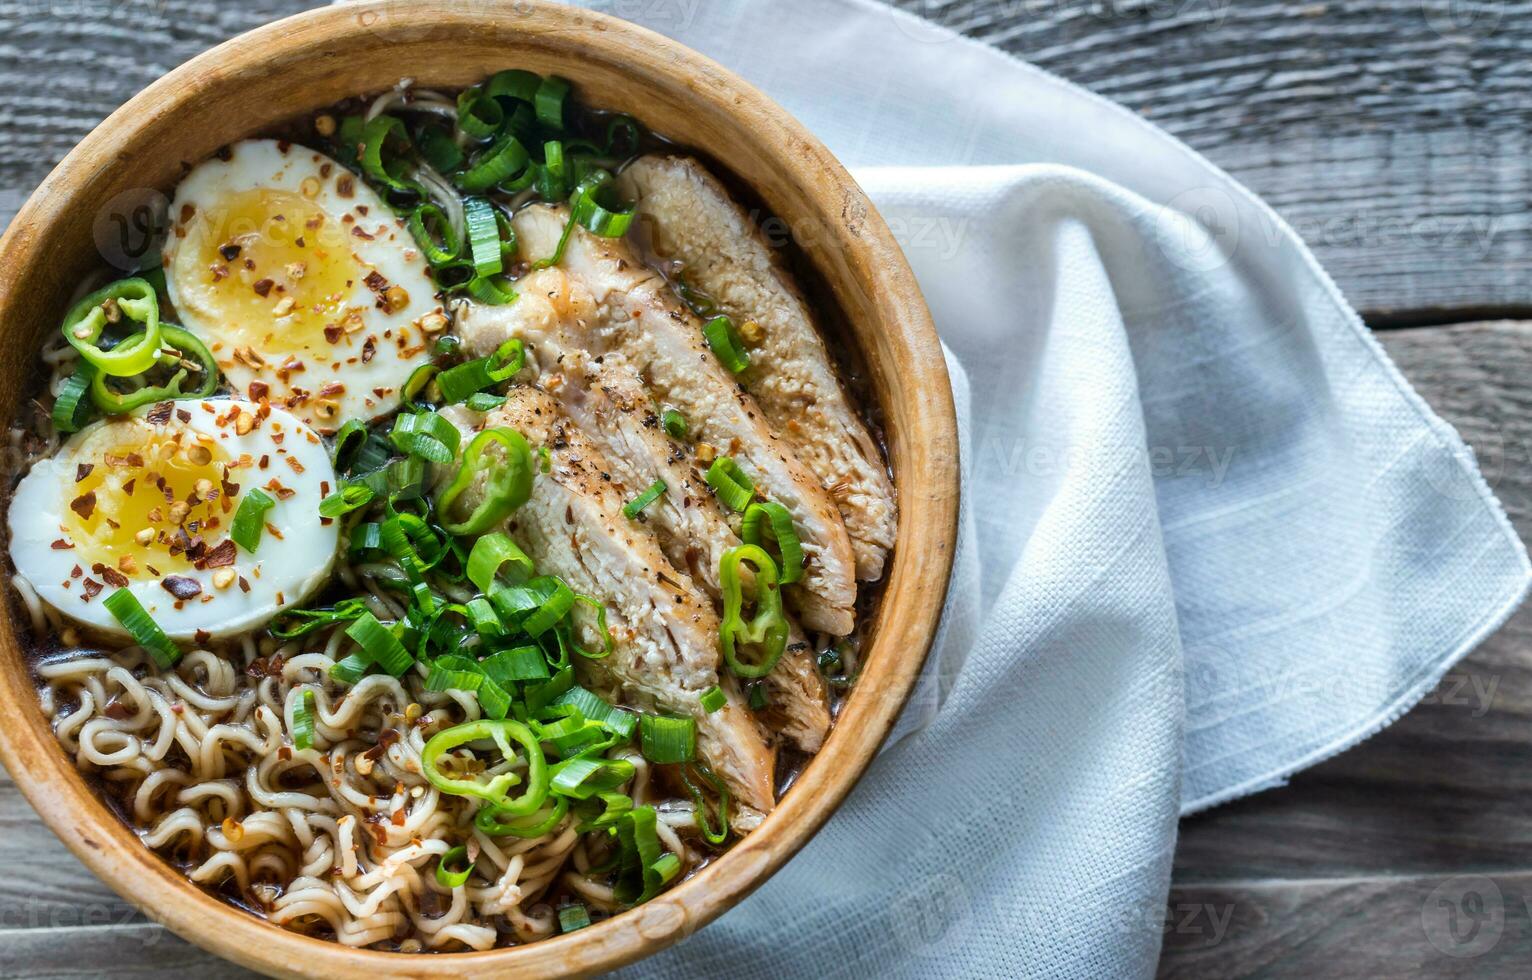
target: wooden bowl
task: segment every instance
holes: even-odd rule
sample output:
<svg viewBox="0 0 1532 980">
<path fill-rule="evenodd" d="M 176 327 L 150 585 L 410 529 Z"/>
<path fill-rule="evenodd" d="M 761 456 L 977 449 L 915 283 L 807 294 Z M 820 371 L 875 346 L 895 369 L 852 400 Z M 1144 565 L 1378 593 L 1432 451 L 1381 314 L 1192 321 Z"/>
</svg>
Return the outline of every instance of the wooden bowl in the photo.
<svg viewBox="0 0 1532 980">
<path fill-rule="evenodd" d="M 169 192 L 187 167 L 231 142 L 353 95 L 382 92 L 406 76 L 431 87 L 463 87 L 510 66 L 572 79 L 588 105 L 624 110 L 681 143 L 706 148 L 797 233 L 802 252 L 839 306 L 883 416 L 901 509 L 897 542 L 862 674 L 826 744 L 763 825 L 703 871 L 644 906 L 585 930 L 529 945 L 478 953 L 425 955 L 356 950 L 282 930 L 209 896 L 145 846 L 82 780 L 42 716 L 18 624 L 8 616 L 0 636 L 0 702 L 13 706 L 0 732 L 0 760 L 44 820 L 89 868 L 151 917 L 186 939 L 249 967 L 286 976 L 555 976 L 608 970 L 674 943 L 739 902 L 796 852 L 833 812 L 868 765 L 906 700 L 933 638 L 951 567 L 958 497 L 957 442 L 950 388 L 936 334 L 909 268 L 887 227 L 849 175 L 814 137 L 770 100 L 719 65 L 663 37 L 613 18 L 542 2 L 495 4 L 428 1 L 333 6 L 285 19 L 227 42 L 166 75 L 114 113 L 72 151 L 23 207 L 0 244 L 0 407 L 9 419 L 34 375 L 39 343 L 56 325 L 75 284 L 132 236 L 132 206 L 150 190 Z"/>
</svg>

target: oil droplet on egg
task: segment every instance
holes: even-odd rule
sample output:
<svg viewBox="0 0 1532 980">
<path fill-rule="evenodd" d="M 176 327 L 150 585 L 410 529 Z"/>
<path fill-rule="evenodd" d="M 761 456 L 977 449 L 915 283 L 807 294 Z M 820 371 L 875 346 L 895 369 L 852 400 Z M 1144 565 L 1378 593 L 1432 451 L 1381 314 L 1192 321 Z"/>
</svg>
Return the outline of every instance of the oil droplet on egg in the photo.
<svg viewBox="0 0 1532 980">
<path fill-rule="evenodd" d="M 177 250 L 173 274 L 182 287 L 191 286 L 195 294 L 183 299 L 197 305 L 205 318 L 224 324 L 223 336 L 236 348 L 247 347 L 265 356 L 324 352 L 330 345 L 324 336 L 324 326 L 343 320 L 345 300 L 366 272 L 352 255 L 347 227 L 297 192 L 257 187 L 222 197 L 215 207 L 191 214 L 183 227 L 188 242 Z M 217 351 L 221 362 L 234 355 L 234 350 Z"/>
<path fill-rule="evenodd" d="M 156 426 L 134 417 L 105 423 L 91 434 L 73 457 L 80 465 L 64 520 L 80 564 L 88 569 L 97 563 L 135 577 L 184 571 L 194 566 L 185 556 L 188 547 L 196 538 L 213 545 L 225 537 L 233 502 L 226 500 L 223 481 L 231 458 L 217 441 L 181 429 Z"/>
</svg>

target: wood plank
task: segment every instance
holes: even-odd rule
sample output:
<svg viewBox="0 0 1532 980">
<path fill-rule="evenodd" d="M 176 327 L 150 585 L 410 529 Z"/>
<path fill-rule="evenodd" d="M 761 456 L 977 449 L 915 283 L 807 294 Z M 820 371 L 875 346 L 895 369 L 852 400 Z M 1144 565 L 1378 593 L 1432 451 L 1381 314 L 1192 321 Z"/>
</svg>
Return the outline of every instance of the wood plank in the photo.
<svg viewBox="0 0 1532 980">
<path fill-rule="evenodd" d="M 1375 321 L 1450 316 L 1454 310 L 1532 307 L 1532 171 L 1523 164 L 1532 146 L 1532 78 L 1522 68 L 1532 48 L 1532 18 L 1518 17 L 1501 4 L 1430 0 L 1231 4 L 1230 0 L 1144 0 L 1104 3 L 1043 3 L 1036 0 L 899 0 L 899 6 L 918 11 L 1121 102 L 1186 140 L 1261 194 L 1305 236 L 1351 300 Z M 255 0 L 239 4 L 205 4 L 198 0 L 54 0 L 57 15 L 38 17 L 36 3 L 7 0 L 0 3 L 0 88 L 5 95 L 7 140 L 0 144 L 0 220 L 7 220 L 52 165 L 101 118 L 159 74 L 221 39 L 281 15 L 316 5 L 315 0 Z M 1453 10 L 1462 21 L 1478 10 L 1480 19 L 1455 30 Z M 35 84 L 45 65 L 49 83 Z"/>
<path fill-rule="evenodd" d="M 0 977 L 26 977 L 32 980 L 71 980 L 109 976 L 115 978 L 170 978 L 238 980 L 260 976 L 202 952 L 155 924 L 140 924 L 50 929 L 0 929 Z"/>
<path fill-rule="evenodd" d="M 1165 945 L 1158 975 L 1164 980 L 1227 980 L 1258 976 L 1270 980 L 1375 977 L 1473 978 L 1523 976 L 1532 957 L 1532 874 L 1515 874 L 1364 878 L 1225 886 L 1212 885 L 1173 889 L 1165 923 Z"/>
<path fill-rule="evenodd" d="M 0 876 L 0 930 L 143 923 L 145 918 L 85 868 L 41 821 L 0 767 L 0 867 L 10 872 Z"/>
<path fill-rule="evenodd" d="M 1399 0 L 1233 3 L 1228 0 L 1115 0 L 1097 3 L 1062 3 L 1031 0 L 895 0 L 897 6 L 919 12 L 1119 101 L 1188 142 L 1264 197 L 1303 234 L 1353 303 L 1375 319 L 1424 312 L 1532 305 L 1532 211 L 1532 172 L 1527 166 L 1532 79 L 1525 69 L 1532 46 L 1532 22 L 1523 3 Z"/>
</svg>

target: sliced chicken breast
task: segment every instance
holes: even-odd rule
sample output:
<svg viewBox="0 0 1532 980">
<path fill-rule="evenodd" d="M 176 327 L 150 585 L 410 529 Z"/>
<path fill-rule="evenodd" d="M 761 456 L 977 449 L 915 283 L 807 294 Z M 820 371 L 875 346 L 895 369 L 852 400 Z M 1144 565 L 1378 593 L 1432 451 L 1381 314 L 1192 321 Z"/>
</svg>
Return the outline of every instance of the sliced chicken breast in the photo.
<svg viewBox="0 0 1532 980">
<path fill-rule="evenodd" d="M 485 417 L 458 407 L 442 412 L 465 432 L 499 425 L 520 431 L 533 447 L 548 447 L 552 471 L 535 476 L 532 498 L 509 518 L 506 528 L 541 571 L 562 577 L 575 591 L 597 597 L 605 603 L 617 649 L 605 659 L 578 658 L 577 669 L 592 675 L 600 686 L 616 685 L 633 703 L 697 719 L 699 753 L 745 805 L 764 812 L 772 808 L 774 758 L 732 682 L 719 680 L 717 620 L 708 597 L 666 559 L 652 533 L 623 516 L 624 489 L 613 482 L 611 465 L 562 413 L 555 398 L 534 388 L 515 388 L 506 403 Z M 699 697 L 715 685 L 723 686 L 729 703 L 709 714 Z M 478 487 L 465 493 L 464 507 L 475 505 Z M 581 639 L 587 646 L 599 642 L 593 634 Z"/>
<path fill-rule="evenodd" d="M 620 352 L 656 398 L 675 407 L 687 418 L 690 436 L 733 458 L 765 493 L 790 510 L 805 556 L 805 574 L 799 585 L 788 592 L 805 624 L 815 629 L 843 636 L 853 628 L 856 591 L 855 563 L 846 529 L 831 496 L 770 427 L 762 410 L 706 346 L 701 323 L 675 296 L 659 273 L 642 264 L 626 242 L 598 237 L 576 226 L 571 233 L 560 266 L 572 286 L 586 291 L 595 305 L 590 318 L 576 320 L 582 330 L 580 347 L 596 356 Z M 519 212 L 513 221 L 525 259 L 554 255 L 566 224 L 568 208 L 534 205 Z"/>
<path fill-rule="evenodd" d="M 615 482 L 627 487 L 629 499 L 658 480 L 668 489 L 636 519 L 652 528 L 670 563 L 690 575 L 717 604 L 721 596 L 718 573 L 723 553 L 740 544 L 734 524 L 709 491 L 686 442 L 669 437 L 660 423 L 658 407 L 622 354 L 595 355 L 563 345 L 550 348 L 538 340 L 553 331 L 578 333 L 575 321 L 591 312 L 591 298 L 580 288 L 571 288 L 560 269 L 533 272 L 518 283 L 521 300 L 498 308 L 466 305 L 458 311 L 458 329 L 469 353 L 487 354 L 511 336 L 523 338 L 537 367 L 534 381 L 556 391 L 560 406 L 605 457 Z M 766 720 L 807 753 L 820 748 L 830 723 L 828 695 L 812 649 L 801 629 L 793 622 L 787 652 L 766 679 L 769 705 Z"/>
<path fill-rule="evenodd" d="M 895 539 L 895 493 L 879 448 L 844 394 L 808 306 L 757 225 L 714 176 L 692 158 L 652 155 L 635 161 L 618 176 L 619 191 L 636 202 L 640 229 L 652 254 L 667 265 L 677 265 L 687 284 L 711 298 L 738 325 L 757 323 L 761 331 L 742 379 L 772 424 L 835 499 L 851 539 L 859 579 L 877 580 Z"/>
</svg>

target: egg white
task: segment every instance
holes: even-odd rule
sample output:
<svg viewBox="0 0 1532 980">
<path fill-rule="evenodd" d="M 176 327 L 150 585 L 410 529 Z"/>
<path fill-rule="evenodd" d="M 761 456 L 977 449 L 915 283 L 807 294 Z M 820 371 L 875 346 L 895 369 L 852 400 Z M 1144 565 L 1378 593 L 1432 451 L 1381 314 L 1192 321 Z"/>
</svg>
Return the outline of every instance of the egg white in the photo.
<svg viewBox="0 0 1532 980">
<path fill-rule="evenodd" d="M 311 428 L 284 410 L 262 407 L 242 399 L 179 400 L 166 421 L 148 418 L 155 406 L 95 423 L 72 436 L 54 456 L 37 462 L 15 491 L 9 513 L 10 553 L 15 567 L 42 599 L 73 620 L 112 634 L 127 635 L 101 601 L 119 587 L 127 587 L 166 633 L 180 641 L 232 635 L 262 626 L 279 611 L 300 604 L 328 579 L 336 552 L 338 527 L 318 515 L 318 503 L 338 485 L 325 445 Z M 109 538 L 104 544 L 79 522 L 80 480 L 111 481 L 137 475 L 132 493 L 111 498 L 119 502 L 150 493 L 146 506 L 159 507 L 146 473 L 163 467 L 125 464 L 124 458 L 139 451 L 152 460 L 152 450 L 179 436 L 186 447 L 197 441 L 217 455 L 209 466 L 221 470 L 218 457 L 228 460 L 227 481 L 238 486 L 227 511 L 216 497 L 197 513 L 217 515 L 219 527 L 202 535 L 209 549 L 227 539 L 236 509 L 252 487 L 260 487 L 276 501 L 265 517 L 266 528 L 254 554 L 236 547 L 233 566 L 238 581 L 216 585 L 217 568 L 177 567 L 172 574 L 194 580 L 201 592 L 193 598 L 177 599 L 164 584 L 166 568 L 137 567 L 125 573 L 114 557 L 133 550 L 133 527 L 109 532 L 98 515 L 95 532 Z M 241 436 L 238 414 L 247 413 L 255 425 Z"/>
<path fill-rule="evenodd" d="M 172 227 L 163 252 L 167 289 L 177 317 L 205 340 L 232 387 L 255 400 L 265 397 L 327 434 L 349 418 L 375 419 L 400 404 L 400 390 L 415 368 L 429 361 L 429 347 L 447 321 L 422 256 L 402 220 L 358 177 L 326 155 L 293 143 L 249 139 L 198 165 L 178 185 L 171 208 Z"/>
</svg>

